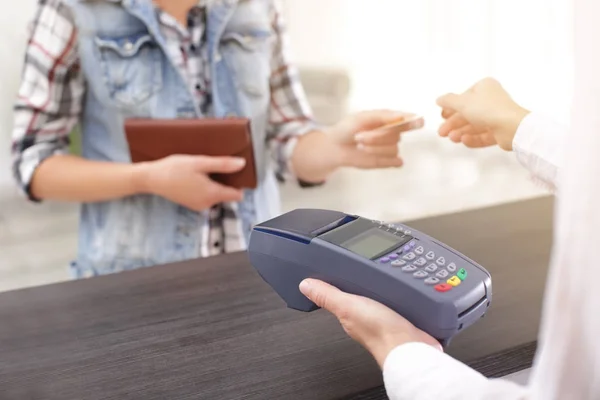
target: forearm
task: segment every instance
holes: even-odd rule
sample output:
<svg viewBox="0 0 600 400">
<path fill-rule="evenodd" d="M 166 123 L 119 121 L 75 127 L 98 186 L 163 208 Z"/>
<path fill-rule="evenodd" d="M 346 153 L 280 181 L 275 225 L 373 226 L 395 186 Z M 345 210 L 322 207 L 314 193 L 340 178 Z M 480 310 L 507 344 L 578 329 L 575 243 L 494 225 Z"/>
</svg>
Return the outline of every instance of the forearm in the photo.
<svg viewBox="0 0 600 400">
<path fill-rule="evenodd" d="M 291 167 L 295 175 L 302 181 L 313 183 L 317 183 L 325 181 L 329 176 L 340 164 L 340 162 L 337 149 L 325 132 L 319 131 L 313 131 L 298 138 L 298 140 L 291 157 Z"/>
<path fill-rule="evenodd" d="M 144 192 L 143 171 L 143 164 L 128 164 L 94 161 L 87 160 L 79 157 L 68 155 L 56 155 L 45 160 L 37 168 L 31 183 L 31 192 L 34 197 L 41 200 L 52 200 L 76 202 L 98 202 L 111 200 L 138 194 Z"/>
</svg>

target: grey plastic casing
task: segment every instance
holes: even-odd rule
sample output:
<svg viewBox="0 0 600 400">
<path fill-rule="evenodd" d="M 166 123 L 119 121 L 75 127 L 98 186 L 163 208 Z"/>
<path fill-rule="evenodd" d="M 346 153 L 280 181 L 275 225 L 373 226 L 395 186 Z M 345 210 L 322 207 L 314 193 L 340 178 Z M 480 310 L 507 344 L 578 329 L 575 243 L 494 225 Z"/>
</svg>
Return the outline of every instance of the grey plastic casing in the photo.
<svg viewBox="0 0 600 400">
<path fill-rule="evenodd" d="M 255 226 L 251 234 L 248 251 L 250 262 L 260 275 L 292 309 L 308 312 L 319 308 L 299 291 L 299 285 L 305 278 L 315 278 L 331 284 L 346 292 L 367 297 L 384 304 L 404 317 L 417 327 L 445 344 L 460 331 L 468 327 L 485 315 L 492 298 L 491 276 L 484 268 L 457 251 L 423 233 L 401 224 L 391 225 L 335 211 L 311 209 L 297 209 Z M 378 261 L 380 256 L 370 259 L 358 255 L 331 241 L 331 237 L 353 230 L 357 232 L 377 228 L 409 236 L 420 246 L 435 252 L 436 257 L 444 257 L 447 263 L 453 263 L 467 271 L 467 278 L 459 285 L 446 292 L 439 292 L 432 286 L 425 285 L 423 279 L 418 279 L 396 267 Z"/>
</svg>

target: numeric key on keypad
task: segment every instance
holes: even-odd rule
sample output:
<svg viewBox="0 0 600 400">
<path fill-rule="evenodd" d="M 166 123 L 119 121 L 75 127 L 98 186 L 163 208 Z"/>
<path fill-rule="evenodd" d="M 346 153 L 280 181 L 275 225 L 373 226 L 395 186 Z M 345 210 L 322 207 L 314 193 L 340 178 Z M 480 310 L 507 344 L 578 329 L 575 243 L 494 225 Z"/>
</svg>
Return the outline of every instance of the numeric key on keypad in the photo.
<svg viewBox="0 0 600 400">
<path fill-rule="evenodd" d="M 439 267 L 432 263 L 433 264 L 428 265 L 425 269 L 427 272 L 431 272 L 432 273 L 436 271 L 437 271 L 438 268 Z"/>
<path fill-rule="evenodd" d="M 419 267 L 420 267 L 424 266 L 427 262 L 428 261 L 424 258 L 422 257 L 418 259 L 413 263 L 413 264 Z"/>
<path fill-rule="evenodd" d="M 400 269 L 404 272 L 413 272 L 417 270 L 417 267 L 412 265 L 407 265 L 403 267 Z"/>
<path fill-rule="evenodd" d="M 425 279 L 424 283 L 428 285 L 435 285 L 439 283 L 441 281 L 438 278 L 434 277 L 427 277 L 429 278 Z"/>
<path fill-rule="evenodd" d="M 448 271 L 444 270 L 440 270 L 436 275 L 438 278 L 443 279 L 447 278 L 449 275 Z"/>
<path fill-rule="evenodd" d="M 391 265 L 395 267 L 398 267 L 406 265 L 408 263 L 404 260 L 395 260 L 391 262 Z"/>
<path fill-rule="evenodd" d="M 421 279 L 426 278 L 429 274 L 426 272 L 422 270 L 416 272 L 412 275 L 416 278 Z"/>
<path fill-rule="evenodd" d="M 415 259 L 416 257 L 416 255 L 412 252 L 409 253 L 403 256 L 403 259 L 406 260 L 411 261 Z"/>
<path fill-rule="evenodd" d="M 456 272 L 457 268 L 456 264 L 453 261 L 452 263 L 448 264 L 447 268 L 449 272 L 453 273 Z"/>
<path fill-rule="evenodd" d="M 435 253 L 432 251 L 430 251 L 426 254 L 426 258 L 429 260 L 433 260 L 435 257 Z"/>
<path fill-rule="evenodd" d="M 440 266 L 444 266 L 446 262 L 445 258 L 443 257 L 439 257 L 436 261 L 436 263 Z"/>
<path fill-rule="evenodd" d="M 413 251 L 418 255 L 422 255 L 424 252 L 425 251 L 423 246 L 419 246 Z"/>
</svg>

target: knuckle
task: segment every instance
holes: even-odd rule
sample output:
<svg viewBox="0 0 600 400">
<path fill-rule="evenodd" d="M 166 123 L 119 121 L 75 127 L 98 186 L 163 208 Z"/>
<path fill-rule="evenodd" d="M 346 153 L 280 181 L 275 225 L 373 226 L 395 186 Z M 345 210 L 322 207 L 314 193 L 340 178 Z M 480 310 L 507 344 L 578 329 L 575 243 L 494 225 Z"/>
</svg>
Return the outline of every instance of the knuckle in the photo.
<svg viewBox="0 0 600 400">
<path fill-rule="evenodd" d="M 377 151 L 377 155 L 381 157 L 388 157 L 390 156 L 392 152 L 391 150 L 391 146 L 381 146 Z"/>
<path fill-rule="evenodd" d="M 372 145 L 376 142 L 376 138 L 371 135 L 372 134 L 368 134 L 363 137 L 362 142 L 363 145 L 368 145 L 366 146 Z"/>
<path fill-rule="evenodd" d="M 206 164 L 208 160 L 207 157 L 203 156 L 190 156 L 189 159 L 194 161 L 199 164 L 202 165 Z"/>
<path fill-rule="evenodd" d="M 369 155 L 373 153 L 373 148 L 371 143 L 366 143 L 362 145 L 360 149 L 364 154 L 368 156 Z"/>
<path fill-rule="evenodd" d="M 317 291 L 315 291 L 312 295 L 312 299 L 314 303 L 320 307 L 327 309 L 329 304 L 328 301 L 328 296 L 324 293 Z"/>
<path fill-rule="evenodd" d="M 343 324 L 347 324 L 352 320 L 352 316 L 351 307 L 347 306 L 342 306 L 337 312 L 337 316 L 341 323 Z"/>
<path fill-rule="evenodd" d="M 205 192 L 205 196 L 207 200 L 207 201 L 211 202 L 218 198 L 219 192 L 218 188 L 214 185 L 211 184 L 206 187 Z"/>
<path fill-rule="evenodd" d="M 223 169 L 229 167 L 231 164 L 230 160 L 226 158 L 219 158 L 216 163 L 218 167 Z"/>
<path fill-rule="evenodd" d="M 491 77 L 485 77 L 480 83 L 485 87 L 495 86 L 499 85 L 499 83 L 495 78 Z"/>
<path fill-rule="evenodd" d="M 201 201 L 196 203 L 191 207 L 190 208 L 194 211 L 199 212 L 207 208 L 208 206 L 209 205 L 204 202 Z"/>
<path fill-rule="evenodd" d="M 164 165 L 176 164 L 180 163 L 181 160 L 179 159 L 177 155 L 170 155 L 166 157 L 163 160 Z"/>
<path fill-rule="evenodd" d="M 356 158 L 352 161 L 354 165 L 360 168 L 373 168 L 376 164 L 376 157 L 368 153 Z"/>
</svg>

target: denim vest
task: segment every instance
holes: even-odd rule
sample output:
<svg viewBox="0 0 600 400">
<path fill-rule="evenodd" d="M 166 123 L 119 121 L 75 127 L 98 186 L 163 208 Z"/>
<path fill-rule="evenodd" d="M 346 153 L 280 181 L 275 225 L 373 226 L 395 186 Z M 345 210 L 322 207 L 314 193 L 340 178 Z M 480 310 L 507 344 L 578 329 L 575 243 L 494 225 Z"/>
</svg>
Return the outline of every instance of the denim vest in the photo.
<svg viewBox="0 0 600 400">
<path fill-rule="evenodd" d="M 66 0 L 72 10 L 79 36 L 78 47 L 82 72 L 86 78 L 87 88 L 82 123 L 82 153 L 86 159 L 130 163 L 129 151 L 123 128 L 125 119 L 132 117 L 169 118 L 201 117 L 189 88 L 167 54 L 152 0 Z M 211 5 L 208 11 L 206 33 L 212 80 L 213 109 L 215 117 L 241 116 L 252 118 L 252 131 L 259 186 L 256 190 L 247 191 L 239 207 L 244 232 L 248 235 L 254 223 L 271 218 L 279 213 L 279 194 L 266 143 L 266 129 L 270 94 L 269 81 L 272 31 L 269 10 L 269 0 L 220 0 Z M 206 222 L 207 212 L 197 213 L 157 196 L 138 195 L 118 200 L 81 205 L 78 257 L 72 267 L 75 277 L 87 277 L 199 257 L 202 240 L 201 225 Z M 164 141 L 169 140 L 167 131 Z"/>
</svg>

